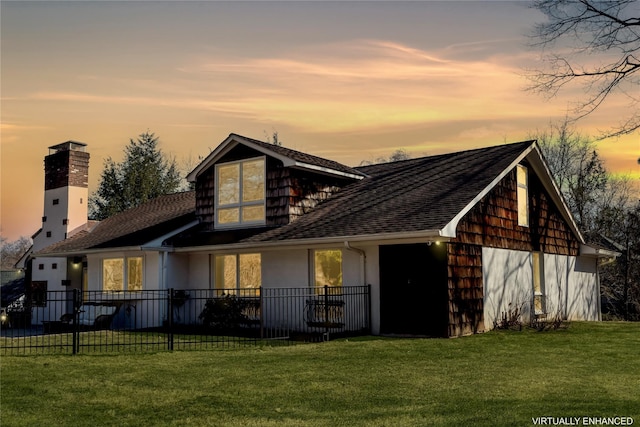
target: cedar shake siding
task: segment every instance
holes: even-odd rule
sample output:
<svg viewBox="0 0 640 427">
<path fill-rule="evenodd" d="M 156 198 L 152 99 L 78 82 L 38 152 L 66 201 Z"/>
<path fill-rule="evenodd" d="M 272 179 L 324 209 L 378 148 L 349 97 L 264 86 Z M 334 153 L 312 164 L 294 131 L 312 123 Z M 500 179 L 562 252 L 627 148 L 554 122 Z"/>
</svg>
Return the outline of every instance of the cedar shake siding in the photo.
<svg viewBox="0 0 640 427">
<path fill-rule="evenodd" d="M 516 173 L 515 168 L 459 222 L 457 229 L 455 241 L 463 243 L 480 245 L 488 247 L 527 251 L 540 251 L 550 254 L 578 256 L 580 243 L 573 233 L 544 188 L 538 177 L 533 173 L 529 172 L 529 209 L 530 227 L 518 226 L 518 220 L 516 186 Z"/>
<path fill-rule="evenodd" d="M 448 276 L 447 284 L 448 290 L 448 306 L 449 310 L 448 331 L 448 336 L 460 336 L 484 330 L 483 315 L 483 293 L 482 246 L 462 243 L 448 243 L 447 248 Z"/>
<path fill-rule="evenodd" d="M 284 167 L 282 162 L 274 158 L 266 156 L 266 227 L 273 227 L 286 225 L 312 210 L 319 203 L 327 199 L 353 180 L 342 179 L 312 172 Z M 196 214 L 203 225 L 204 230 L 214 231 L 215 219 L 215 165 L 214 164 L 198 176 L 196 183 Z M 257 157 L 261 157 L 265 155 L 244 145 L 238 145 L 220 159 L 217 164 Z"/>
<path fill-rule="evenodd" d="M 215 194 L 215 168 L 211 167 L 202 173 L 198 178 L 195 186 L 196 200 L 195 202 L 196 216 L 203 225 L 205 225 L 205 229 L 212 231 L 214 226 L 215 218 L 214 206 Z"/>
<path fill-rule="evenodd" d="M 516 168 L 494 187 L 491 192 L 466 214 L 458 225 L 455 239 L 448 244 L 449 336 L 458 336 L 484 330 L 483 308 L 482 246 L 531 252 L 538 251 L 550 254 L 577 256 L 580 243 L 575 236 L 544 188 L 539 178 L 533 173 L 529 172 L 529 209 L 530 227 L 518 226 Z"/>
<path fill-rule="evenodd" d="M 281 163 L 276 161 L 269 161 L 267 172 L 267 208 L 266 212 L 267 218 L 267 226 L 276 226 L 285 225 L 308 213 L 320 203 L 328 198 L 346 184 L 345 180 L 338 179 L 305 171 L 282 167 Z"/>
</svg>

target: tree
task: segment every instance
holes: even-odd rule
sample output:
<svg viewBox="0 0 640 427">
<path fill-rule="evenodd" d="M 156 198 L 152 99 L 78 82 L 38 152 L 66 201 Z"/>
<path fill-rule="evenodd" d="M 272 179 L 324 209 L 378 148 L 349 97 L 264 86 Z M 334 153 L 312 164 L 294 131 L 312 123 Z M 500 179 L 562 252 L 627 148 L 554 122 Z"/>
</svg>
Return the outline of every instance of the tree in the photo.
<svg viewBox="0 0 640 427">
<path fill-rule="evenodd" d="M 548 131 L 540 132 L 533 137 L 538 141 L 553 176 L 581 230 L 587 232 L 593 232 L 595 228 L 595 223 L 609 184 L 609 176 L 602 160 L 599 155 L 594 143 L 590 138 L 582 136 L 572 128 L 567 119 L 558 125 L 551 125 Z"/>
<path fill-rule="evenodd" d="M 364 160 L 360 162 L 360 166 L 364 166 L 368 165 L 385 163 L 398 161 L 411 159 L 411 154 L 403 148 L 399 148 L 401 149 L 397 149 L 388 157 L 381 156 L 372 161 L 370 160 Z"/>
<path fill-rule="evenodd" d="M 272 136 L 269 136 L 266 131 L 264 131 L 265 137 L 265 138 L 267 142 L 277 146 L 282 146 L 283 144 L 281 140 L 279 138 L 279 134 L 277 130 L 273 130 L 272 132 Z"/>
<path fill-rule="evenodd" d="M 544 49 L 555 48 L 555 52 L 545 53 L 542 60 L 547 65 L 541 70 L 531 70 L 529 77 L 532 82 L 530 89 L 552 97 L 571 83 L 580 82 L 586 92 L 586 98 L 578 102 L 574 112 L 577 120 L 591 113 L 602 105 L 611 94 L 622 93 L 630 99 L 630 116 L 602 136 L 603 138 L 633 133 L 640 128 L 640 110 L 636 107 L 639 103 L 637 73 L 640 68 L 640 17 L 632 15 L 638 14 L 638 0 L 535 0 L 532 7 L 543 13 L 548 20 L 535 26 L 532 34 L 535 46 Z M 594 56 L 600 60 L 593 61 Z"/>
<path fill-rule="evenodd" d="M 548 131 L 540 132 L 536 136 L 551 172 L 580 228 L 590 243 L 600 244 L 613 249 L 622 254 L 617 259 L 600 267 L 601 288 L 603 305 L 603 311 L 612 316 L 632 320 L 640 320 L 640 203 L 633 207 L 633 181 L 627 177 L 618 178 L 610 175 L 598 154 L 597 148 L 591 139 L 581 135 L 572 128 L 569 122 L 566 120 L 558 125 L 552 125 Z"/>
<path fill-rule="evenodd" d="M 137 140 L 130 139 L 130 144 L 124 149 L 125 157 L 121 163 L 117 163 L 110 157 L 106 159 L 98 189 L 90 198 L 90 216 L 94 219 L 101 220 L 130 208 L 140 205 L 146 201 L 164 194 L 172 193 L 180 190 L 181 179 L 175 159 L 168 159 L 158 147 L 158 137 L 148 131 L 139 135 Z"/>
<path fill-rule="evenodd" d="M 26 236 L 20 236 L 17 240 L 9 242 L 5 236 L 0 236 L 0 256 L 2 268 L 4 270 L 12 270 L 18 261 L 32 245 L 32 240 Z"/>
<path fill-rule="evenodd" d="M 640 200 L 634 208 L 626 210 L 624 215 L 616 224 L 616 237 L 610 241 L 616 245 L 617 251 L 621 254 L 614 262 L 606 265 L 600 270 L 601 286 L 603 297 L 603 311 L 613 317 L 628 320 L 640 320 Z"/>
</svg>

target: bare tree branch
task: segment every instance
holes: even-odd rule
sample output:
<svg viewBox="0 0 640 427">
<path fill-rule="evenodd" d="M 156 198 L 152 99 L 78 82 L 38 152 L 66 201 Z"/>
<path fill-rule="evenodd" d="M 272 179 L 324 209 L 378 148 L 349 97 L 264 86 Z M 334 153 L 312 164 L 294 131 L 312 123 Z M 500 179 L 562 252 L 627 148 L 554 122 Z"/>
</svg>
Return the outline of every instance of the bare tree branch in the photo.
<svg viewBox="0 0 640 427">
<path fill-rule="evenodd" d="M 640 80 L 637 73 L 640 68 L 640 16 L 640 0 L 535 0 L 532 7 L 538 9 L 547 17 L 547 21 L 534 26 L 531 45 L 546 51 L 551 48 L 551 53 L 543 53 L 544 68 L 536 70 L 529 70 L 528 77 L 531 82 L 529 90 L 553 97 L 568 86 L 574 84 L 582 84 L 586 94 L 584 99 L 577 101 L 572 122 L 583 118 L 602 106 L 613 93 L 622 93 L 630 99 L 631 116 L 603 134 L 601 138 L 630 134 L 640 129 L 640 120 L 637 113 L 640 102 Z M 595 55 L 603 56 L 605 65 L 592 65 Z"/>
</svg>

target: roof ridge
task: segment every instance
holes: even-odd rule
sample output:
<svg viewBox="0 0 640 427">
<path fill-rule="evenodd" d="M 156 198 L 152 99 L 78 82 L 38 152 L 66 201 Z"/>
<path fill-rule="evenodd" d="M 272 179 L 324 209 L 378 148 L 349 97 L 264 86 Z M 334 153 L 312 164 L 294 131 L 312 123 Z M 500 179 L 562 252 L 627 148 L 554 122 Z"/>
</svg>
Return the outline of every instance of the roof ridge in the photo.
<svg viewBox="0 0 640 427">
<path fill-rule="evenodd" d="M 359 171 L 362 169 L 378 167 L 386 165 L 400 165 L 401 163 L 420 162 L 428 159 L 432 160 L 439 157 L 444 158 L 450 156 L 456 156 L 476 151 L 488 151 L 499 148 L 502 148 L 506 146 L 514 146 L 520 144 L 525 145 L 525 144 L 529 145 L 537 141 L 536 139 L 507 143 L 486 147 L 482 147 L 453 152 L 430 155 L 407 159 L 397 160 L 367 165 L 355 166 L 353 168 Z"/>
<path fill-rule="evenodd" d="M 280 145 L 278 145 L 248 137 L 235 133 L 230 133 L 228 137 L 236 137 L 244 139 L 249 142 L 259 145 L 272 151 L 278 154 L 293 158 L 294 159 L 297 157 L 300 162 L 305 162 L 304 158 L 308 160 L 317 160 L 317 163 L 325 163 L 333 167 L 337 166 L 346 170 L 352 171 L 354 173 L 363 174 L 356 168 L 334 160 L 294 149 Z"/>
</svg>

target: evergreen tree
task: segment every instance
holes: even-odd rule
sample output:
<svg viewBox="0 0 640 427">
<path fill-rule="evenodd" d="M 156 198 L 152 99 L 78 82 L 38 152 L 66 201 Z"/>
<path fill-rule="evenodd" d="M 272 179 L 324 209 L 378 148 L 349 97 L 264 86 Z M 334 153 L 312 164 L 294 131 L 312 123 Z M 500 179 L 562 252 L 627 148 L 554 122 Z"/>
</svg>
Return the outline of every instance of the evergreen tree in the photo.
<svg viewBox="0 0 640 427">
<path fill-rule="evenodd" d="M 149 200 L 164 194 L 172 193 L 180 190 L 181 180 L 175 160 L 167 158 L 158 147 L 158 137 L 148 131 L 141 134 L 136 140 L 130 139 L 130 143 L 125 149 L 125 158 L 121 163 L 117 163 L 111 158 L 106 159 L 98 190 L 90 197 L 90 216 L 94 219 L 101 220 L 130 208 L 135 207 Z"/>
</svg>

